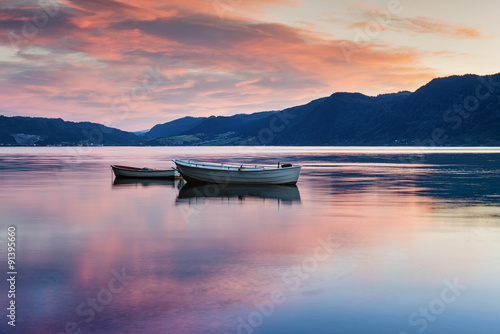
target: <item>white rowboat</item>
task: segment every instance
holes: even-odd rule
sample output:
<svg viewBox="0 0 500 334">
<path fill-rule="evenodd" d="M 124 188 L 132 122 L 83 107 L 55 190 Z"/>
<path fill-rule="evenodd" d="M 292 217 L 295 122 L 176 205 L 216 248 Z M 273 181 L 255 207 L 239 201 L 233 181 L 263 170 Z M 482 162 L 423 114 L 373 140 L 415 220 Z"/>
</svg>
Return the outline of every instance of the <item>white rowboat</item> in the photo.
<svg viewBox="0 0 500 334">
<path fill-rule="evenodd" d="M 180 177 L 180 175 L 178 171 L 174 169 L 166 170 L 161 170 L 144 167 L 145 168 L 132 167 L 128 166 L 116 165 L 110 165 L 114 173 L 117 178 L 141 178 L 164 179 L 172 179 Z"/>
<path fill-rule="evenodd" d="M 176 165 L 178 170 L 184 179 L 189 182 L 228 184 L 288 184 L 292 185 L 297 183 L 302 166 L 293 166 L 290 164 L 284 164 L 278 167 L 246 166 L 240 165 L 240 166 L 220 164 L 195 162 L 188 160 L 182 160 L 172 159 Z"/>
</svg>

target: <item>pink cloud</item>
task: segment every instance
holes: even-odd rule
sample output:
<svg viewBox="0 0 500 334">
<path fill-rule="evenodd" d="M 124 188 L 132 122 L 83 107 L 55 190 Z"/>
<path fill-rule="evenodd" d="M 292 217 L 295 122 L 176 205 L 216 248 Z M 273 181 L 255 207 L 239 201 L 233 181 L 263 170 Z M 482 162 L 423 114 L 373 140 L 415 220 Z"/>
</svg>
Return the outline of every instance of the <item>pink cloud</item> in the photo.
<svg viewBox="0 0 500 334">
<path fill-rule="evenodd" d="M 394 26 L 399 29 L 422 33 L 439 34 L 458 39 L 466 39 L 483 37 L 480 31 L 476 28 L 461 24 L 454 24 L 441 20 L 424 17 L 418 17 L 414 18 L 400 19 L 394 22 Z"/>
<path fill-rule="evenodd" d="M 356 58 L 347 59 L 344 52 L 345 41 L 328 39 L 322 34 L 315 35 L 311 29 L 241 17 L 237 15 L 221 17 L 206 2 L 190 1 L 182 7 L 174 2 L 167 7 L 159 1 L 147 7 L 141 2 L 91 1 L 66 1 L 33 38 L 10 50 L 16 50 L 15 60 L 2 70 L 1 93 L 4 109 L 20 114 L 63 118 L 69 120 L 89 120 L 130 130 L 147 129 L 155 124 L 187 115 L 200 116 L 231 114 L 285 108 L 339 91 L 370 91 L 375 87 L 386 90 L 415 89 L 433 76 L 433 70 L 420 65 L 420 59 L 426 55 L 414 49 L 405 49 L 373 44 L 355 45 Z M 5 11 L 0 20 L 0 33 L 4 38 L 13 31 L 20 35 L 24 21 L 35 9 L 19 8 Z M 259 5 L 242 2 L 241 6 L 252 12 L 262 10 Z M 151 75 L 151 69 L 155 69 L 156 75 Z"/>
<path fill-rule="evenodd" d="M 472 39 L 485 37 L 482 32 L 477 28 L 463 24 L 450 23 L 445 20 L 421 16 L 415 17 L 402 17 L 398 15 L 393 15 L 388 11 L 384 11 L 364 6 L 358 3 L 351 7 L 355 13 L 364 19 L 348 25 L 350 29 L 364 29 L 368 28 L 372 25 L 377 28 L 377 31 L 381 31 L 392 30 L 407 33 L 430 34 L 435 34 L 454 39 Z"/>
</svg>

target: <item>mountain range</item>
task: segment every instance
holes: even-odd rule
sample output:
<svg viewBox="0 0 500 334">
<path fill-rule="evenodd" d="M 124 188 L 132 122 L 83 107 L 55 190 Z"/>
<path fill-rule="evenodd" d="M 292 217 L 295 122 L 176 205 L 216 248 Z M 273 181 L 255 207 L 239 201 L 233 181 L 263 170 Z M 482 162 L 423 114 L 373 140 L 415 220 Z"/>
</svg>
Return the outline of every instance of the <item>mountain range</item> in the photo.
<svg viewBox="0 0 500 334">
<path fill-rule="evenodd" d="M 303 105 L 276 111 L 269 111 L 229 116 L 185 117 L 155 126 L 148 131 L 136 134 L 90 122 L 69 122 L 59 119 L 0 116 L 0 145 L 150 145 L 154 146 L 193 145 L 354 145 L 435 146 L 500 146 L 500 73 L 489 76 L 468 75 L 447 77 L 434 79 L 414 92 L 403 91 L 398 93 L 369 96 L 358 93 L 335 93 L 328 97 L 320 98 Z"/>
</svg>

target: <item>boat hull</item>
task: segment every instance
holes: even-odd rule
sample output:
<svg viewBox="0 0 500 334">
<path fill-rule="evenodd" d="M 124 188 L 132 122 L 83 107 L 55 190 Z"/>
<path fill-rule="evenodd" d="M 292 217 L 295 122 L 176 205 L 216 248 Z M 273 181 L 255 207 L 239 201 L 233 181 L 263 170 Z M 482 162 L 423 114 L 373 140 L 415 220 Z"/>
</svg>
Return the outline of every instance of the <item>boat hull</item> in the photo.
<svg viewBox="0 0 500 334">
<path fill-rule="evenodd" d="M 233 184 L 263 184 L 286 185 L 293 185 L 297 183 L 301 170 L 301 166 L 294 166 L 282 168 L 242 168 L 211 164 L 189 162 L 182 160 L 173 160 L 176 165 L 178 170 L 184 179 L 189 182 L 204 183 Z"/>
<path fill-rule="evenodd" d="M 112 170 L 117 178 L 137 178 L 160 179 L 172 179 L 180 177 L 180 175 L 177 171 L 173 169 L 169 170 L 164 170 L 144 169 L 132 167 L 125 166 L 111 165 Z"/>
</svg>

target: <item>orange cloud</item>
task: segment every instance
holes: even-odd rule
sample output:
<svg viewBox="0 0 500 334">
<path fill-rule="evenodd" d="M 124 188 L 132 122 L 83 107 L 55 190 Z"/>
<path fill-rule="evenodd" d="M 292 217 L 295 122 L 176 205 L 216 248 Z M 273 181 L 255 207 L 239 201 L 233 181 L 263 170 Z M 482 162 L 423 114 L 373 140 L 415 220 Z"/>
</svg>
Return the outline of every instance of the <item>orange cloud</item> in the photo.
<svg viewBox="0 0 500 334">
<path fill-rule="evenodd" d="M 419 17 L 415 18 L 396 19 L 390 24 L 395 28 L 418 33 L 439 34 L 444 35 L 451 38 L 462 39 L 480 38 L 484 36 L 482 34 L 477 28 L 471 27 L 461 24 L 454 24 L 441 20 L 424 17 Z"/>
<path fill-rule="evenodd" d="M 467 39 L 480 38 L 484 37 L 478 28 L 468 26 L 464 24 L 457 24 L 448 22 L 444 20 L 421 16 L 417 17 L 402 17 L 397 15 L 393 15 L 388 11 L 382 11 L 356 3 L 350 7 L 356 14 L 361 16 L 363 19 L 349 25 L 348 29 L 360 29 L 365 30 L 374 29 L 378 32 L 390 30 L 407 33 L 436 34 L 455 39 Z"/>
<path fill-rule="evenodd" d="M 387 92 L 392 90 L 415 89 L 433 77 L 433 70 L 420 65 L 420 58 L 427 56 L 414 49 L 403 49 L 375 43 L 351 45 L 341 40 L 334 40 L 311 29 L 271 22 L 264 22 L 232 12 L 221 19 L 210 2 L 190 1 L 183 7 L 173 1 L 167 6 L 161 2 L 153 2 L 147 6 L 143 2 L 93 1 L 67 0 L 37 33 L 11 49 L 16 50 L 15 59 L 1 69 L 0 94 L 4 102 L 2 108 L 14 114 L 55 117 L 78 121 L 89 120 L 130 130 L 146 129 L 156 124 L 189 114 L 194 116 L 223 115 L 283 108 L 299 104 L 338 91 L 358 91 L 369 93 Z M 0 33 L 5 38 L 13 32 L 22 37 L 23 17 L 30 17 L 35 9 L 18 8 L 5 11 L 0 21 Z M 264 4 L 243 2 L 239 4 L 249 15 L 264 8 Z M 350 60 L 345 53 L 346 44 L 356 54 Z M 280 5 L 281 0 L 268 5 Z"/>
</svg>

